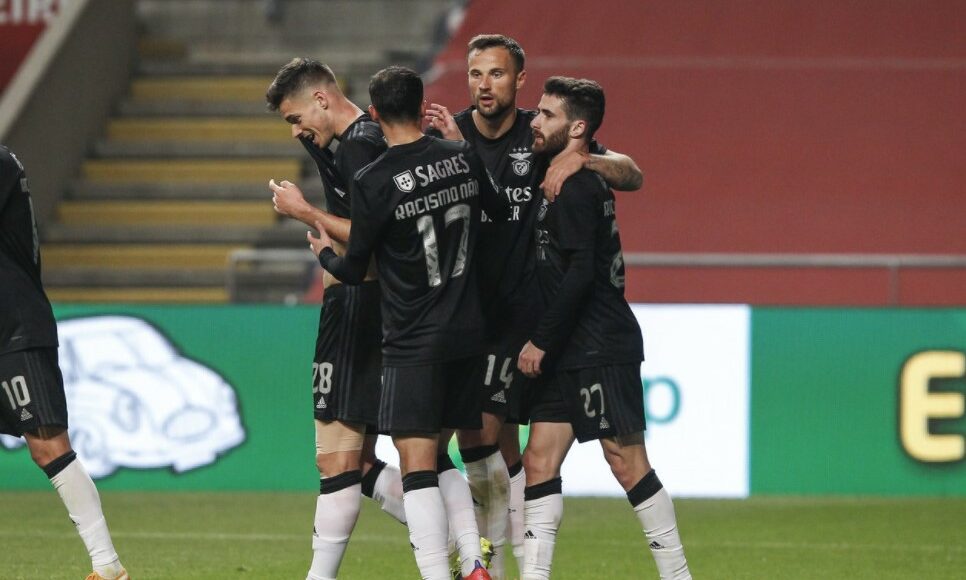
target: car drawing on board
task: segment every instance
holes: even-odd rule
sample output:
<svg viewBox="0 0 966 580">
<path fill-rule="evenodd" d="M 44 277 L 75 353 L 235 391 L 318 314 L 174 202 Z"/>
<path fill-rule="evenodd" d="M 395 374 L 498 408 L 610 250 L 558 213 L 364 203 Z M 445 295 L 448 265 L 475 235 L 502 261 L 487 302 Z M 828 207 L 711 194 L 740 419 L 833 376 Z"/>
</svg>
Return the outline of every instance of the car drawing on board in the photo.
<svg viewBox="0 0 966 580">
<path fill-rule="evenodd" d="M 236 394 L 231 385 L 214 370 L 185 356 L 157 329 L 142 319 L 129 316 L 95 316 L 59 321 L 58 328 L 60 342 L 59 361 L 64 378 L 72 446 L 93 478 L 107 477 L 122 467 L 140 469 L 167 468 L 182 472 L 213 463 L 222 454 L 246 440 Z M 25 445 L 24 439 L 0 435 L 0 447 L 15 448 Z"/>
</svg>

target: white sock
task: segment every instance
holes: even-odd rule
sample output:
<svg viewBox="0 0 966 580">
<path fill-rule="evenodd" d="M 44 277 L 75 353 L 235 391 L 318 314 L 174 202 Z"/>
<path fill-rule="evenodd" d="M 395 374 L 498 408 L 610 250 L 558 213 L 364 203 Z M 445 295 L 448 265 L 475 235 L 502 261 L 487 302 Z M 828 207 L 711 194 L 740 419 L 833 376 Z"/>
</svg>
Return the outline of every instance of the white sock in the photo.
<svg viewBox="0 0 966 580">
<path fill-rule="evenodd" d="M 338 571 L 361 508 L 361 473 L 357 469 L 331 478 L 323 478 L 321 489 L 327 493 L 319 493 L 315 515 L 312 544 L 313 557 L 309 573 L 310 580 L 336 578 Z"/>
<path fill-rule="evenodd" d="M 560 489 L 561 482 L 558 478 L 528 489 L 542 488 L 537 495 L 536 499 L 526 499 L 524 503 L 524 521 L 526 530 L 524 541 L 524 555 L 521 573 L 522 580 L 546 580 L 550 578 L 555 540 L 563 516 L 563 501 Z"/>
<path fill-rule="evenodd" d="M 448 557 L 446 546 L 447 534 L 447 512 L 438 486 L 420 488 L 405 492 L 403 498 L 410 540 L 413 547 L 415 558 L 423 580 L 450 580 Z M 429 472 L 416 472 L 409 475 L 426 474 L 436 475 Z"/>
<path fill-rule="evenodd" d="M 475 515 L 480 535 L 488 538 L 493 546 L 494 554 L 489 567 L 490 574 L 493 580 L 502 580 L 504 563 L 503 556 L 508 515 L 509 478 L 505 462 L 497 446 L 493 446 L 492 453 L 477 461 L 465 462 L 468 483 L 474 500 Z"/>
<path fill-rule="evenodd" d="M 508 503 L 509 509 L 507 530 L 513 553 L 519 565 L 523 558 L 524 544 L 524 491 L 526 484 L 526 477 L 525 470 L 521 465 L 518 473 L 509 479 L 509 499 Z"/>
<path fill-rule="evenodd" d="M 439 487 L 444 502 L 450 530 L 459 554 L 462 574 L 466 576 L 472 573 L 476 561 L 482 562 L 482 556 L 479 535 L 473 507 L 473 501 L 468 484 L 459 470 L 452 468 L 444 471 L 438 475 Z"/>
<path fill-rule="evenodd" d="M 677 527 L 675 512 L 670 496 L 663 487 L 633 507 L 643 529 L 650 549 L 662 580 L 690 580 L 691 577 Z M 629 494 L 630 497 L 642 484 L 646 484 L 653 473 L 652 487 L 660 484 L 652 470 Z"/>
<path fill-rule="evenodd" d="M 69 463 L 51 478 L 51 483 L 61 498 L 84 543 L 91 558 L 93 569 L 105 578 L 115 578 L 120 574 L 122 567 L 112 542 L 106 521 L 103 514 L 98 492 L 88 473 L 78 459 L 68 459 Z M 58 457 L 55 462 L 62 460 Z"/>
<path fill-rule="evenodd" d="M 371 483 L 372 487 L 371 492 L 364 487 L 366 495 L 378 502 L 382 510 L 403 524 L 407 522 L 403 502 L 403 490 L 401 472 L 397 467 L 380 462 L 371 469 L 378 469 L 377 475 Z M 372 479 L 368 473 L 365 479 Z"/>
</svg>

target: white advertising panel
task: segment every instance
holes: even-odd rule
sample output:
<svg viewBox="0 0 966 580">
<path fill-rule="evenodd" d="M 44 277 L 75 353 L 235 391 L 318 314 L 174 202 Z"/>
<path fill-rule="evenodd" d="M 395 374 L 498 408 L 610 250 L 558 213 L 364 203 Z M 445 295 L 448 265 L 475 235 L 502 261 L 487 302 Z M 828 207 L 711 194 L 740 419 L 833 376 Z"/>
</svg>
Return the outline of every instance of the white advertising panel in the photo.
<svg viewBox="0 0 966 580">
<path fill-rule="evenodd" d="M 744 305 L 631 305 L 643 331 L 646 361 L 641 367 L 647 421 L 646 442 L 649 458 L 667 489 L 674 497 L 747 497 L 749 492 L 750 308 Z M 592 441 L 573 446 L 562 468 L 563 490 L 566 495 L 625 495 L 611 474 L 598 443 Z M 389 438 L 382 437 L 377 448 L 380 458 L 399 460 Z"/>
</svg>

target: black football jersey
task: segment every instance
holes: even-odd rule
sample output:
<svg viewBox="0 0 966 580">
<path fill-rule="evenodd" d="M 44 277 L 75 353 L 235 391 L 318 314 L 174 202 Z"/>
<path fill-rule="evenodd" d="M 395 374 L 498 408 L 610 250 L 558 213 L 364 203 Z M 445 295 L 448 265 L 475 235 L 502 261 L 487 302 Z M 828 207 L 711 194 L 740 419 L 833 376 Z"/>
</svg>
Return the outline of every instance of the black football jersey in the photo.
<svg viewBox="0 0 966 580">
<path fill-rule="evenodd" d="M 54 347 L 58 345 L 56 324 L 50 303 L 44 291 L 41 280 L 41 263 L 39 242 L 27 177 L 20 161 L 6 148 L 0 145 L 0 354 L 41 347 Z"/>
<path fill-rule="evenodd" d="M 323 184 L 327 211 L 338 217 L 349 219 L 351 210 L 350 189 L 351 180 L 355 173 L 381 155 L 388 148 L 378 124 L 365 112 L 350 124 L 342 134 L 336 138 L 339 143 L 334 154 L 329 148 L 321 149 L 308 139 L 300 138 L 302 144 L 316 163 Z"/>
<path fill-rule="evenodd" d="M 546 355 L 558 370 L 639 362 L 643 359 L 643 344 L 640 327 L 624 296 L 624 263 L 615 212 L 615 197 L 600 176 L 588 170 L 581 170 L 566 181 L 558 198 L 551 204 L 543 202 L 538 213 L 536 231 L 537 281 L 543 301 L 544 311 L 534 339 L 535 344 L 553 345 Z M 560 290 L 574 254 L 581 250 L 591 250 L 593 269 L 592 279 L 575 304 L 561 304 Z M 551 317 L 566 321 L 548 334 L 547 322 Z"/>
<path fill-rule="evenodd" d="M 345 257 L 339 258 L 328 248 L 320 256 L 321 265 L 345 283 L 360 283 L 373 251 L 376 255 L 381 287 L 383 326 L 383 361 L 388 366 L 422 365 L 461 358 L 480 353 L 483 327 L 476 276 L 476 248 L 482 209 L 500 216 L 507 211 L 481 161 L 467 143 L 424 136 L 415 142 L 389 148 L 382 156 L 356 174 L 352 188 L 352 229 Z"/>
<path fill-rule="evenodd" d="M 515 121 L 510 129 L 497 139 L 490 139 L 482 135 L 477 128 L 472 115 L 474 108 L 470 107 L 454 115 L 454 120 L 466 141 L 473 145 L 510 206 L 507 218 L 498 220 L 484 215 L 479 251 L 484 310 L 492 329 L 498 333 L 508 324 L 519 329 L 530 329 L 533 323 L 533 275 L 534 269 L 532 245 L 536 215 L 544 196 L 540 188 L 549 160 L 532 152 L 533 136 L 530 125 L 538 111 L 518 108 Z M 607 150 L 594 142 L 592 152 L 602 154 Z"/>
</svg>

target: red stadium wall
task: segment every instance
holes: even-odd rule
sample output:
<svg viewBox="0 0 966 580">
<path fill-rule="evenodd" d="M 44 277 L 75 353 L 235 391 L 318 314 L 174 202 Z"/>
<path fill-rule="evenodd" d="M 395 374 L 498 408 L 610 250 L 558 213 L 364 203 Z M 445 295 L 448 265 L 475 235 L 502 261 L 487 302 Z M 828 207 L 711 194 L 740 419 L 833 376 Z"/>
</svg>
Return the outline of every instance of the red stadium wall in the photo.
<svg viewBox="0 0 966 580">
<path fill-rule="evenodd" d="M 858 0 L 698 2 L 612 0 L 570 3 L 471 1 L 464 22 L 436 61 L 438 77 L 428 88 L 429 99 L 460 109 L 468 100 L 465 72 L 465 43 L 476 33 L 499 32 L 515 37 L 526 49 L 528 79 L 518 103 L 534 107 L 546 76 L 560 74 L 598 79 L 608 93 L 607 116 L 598 137 L 606 146 L 631 155 L 645 172 L 645 187 L 639 192 L 617 194 L 624 252 L 966 254 L 966 22 L 966 3 Z M 890 273 L 882 269 L 790 269 L 648 268 L 628 271 L 628 299 L 645 302 L 747 302 L 761 304 L 888 304 L 895 295 L 901 304 L 966 304 L 966 272 L 959 270 L 901 270 L 895 289 L 890 287 Z"/>
<path fill-rule="evenodd" d="M 17 71 L 48 23 L 59 11 L 62 0 L 5 0 L 0 3 L 0 95 L 12 80 Z"/>
</svg>

